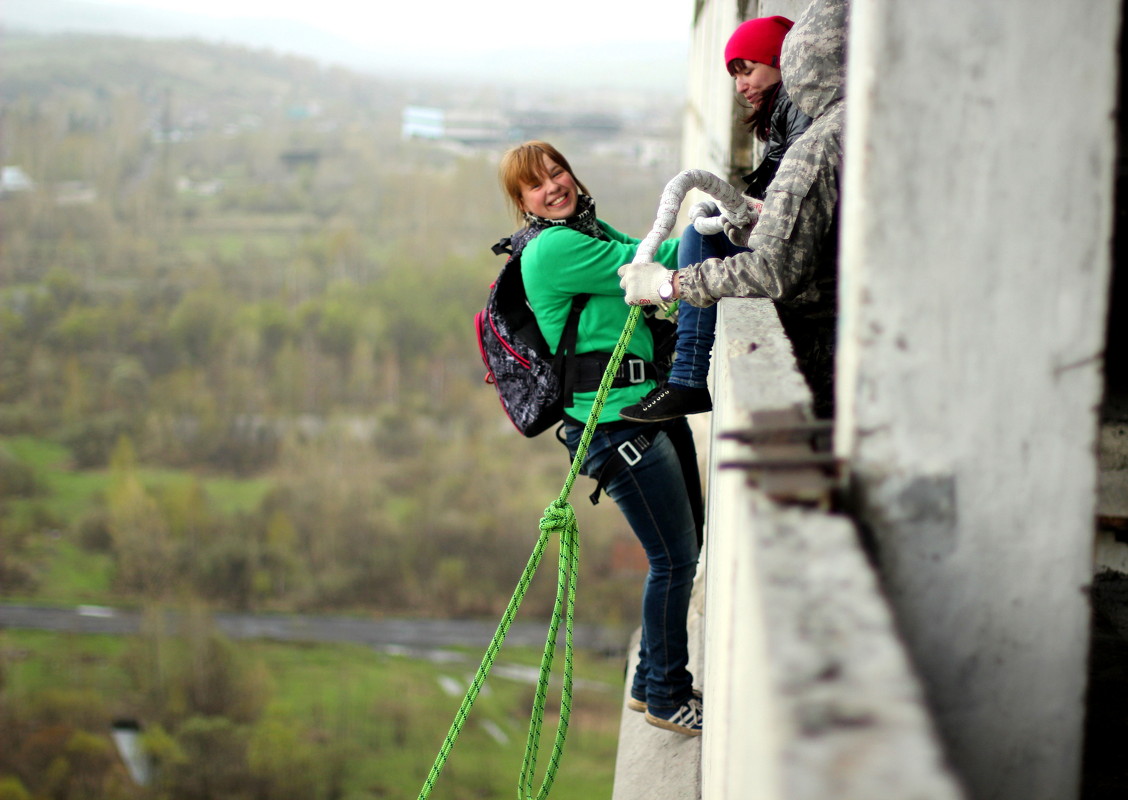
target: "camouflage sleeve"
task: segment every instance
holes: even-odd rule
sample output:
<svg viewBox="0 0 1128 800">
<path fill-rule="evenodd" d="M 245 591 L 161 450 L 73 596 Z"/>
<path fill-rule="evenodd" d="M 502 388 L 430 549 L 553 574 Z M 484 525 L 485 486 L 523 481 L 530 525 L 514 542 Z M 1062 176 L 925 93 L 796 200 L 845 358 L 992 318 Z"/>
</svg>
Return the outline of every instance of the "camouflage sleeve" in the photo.
<svg viewBox="0 0 1128 800">
<path fill-rule="evenodd" d="M 721 297 L 764 297 L 783 302 L 793 300 L 807 290 L 817 268 L 827 235 L 832 230 L 838 198 L 838 180 L 840 128 L 824 116 L 813 125 L 786 154 L 769 189 L 762 213 L 749 239 L 750 251 L 723 259 L 711 259 L 679 270 L 679 295 L 696 307 L 711 305 Z"/>
</svg>

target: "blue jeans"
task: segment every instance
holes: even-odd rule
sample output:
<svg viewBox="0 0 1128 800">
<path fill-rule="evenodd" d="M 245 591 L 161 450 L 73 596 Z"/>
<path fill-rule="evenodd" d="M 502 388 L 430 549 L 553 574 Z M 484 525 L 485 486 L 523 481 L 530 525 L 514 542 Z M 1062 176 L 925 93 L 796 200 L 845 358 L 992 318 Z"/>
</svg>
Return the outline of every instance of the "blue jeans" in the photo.
<svg viewBox="0 0 1128 800">
<path fill-rule="evenodd" d="M 668 435 L 656 424 L 597 425 L 580 474 L 596 476 L 615 449 L 645 432 L 652 436 L 654 443 L 642 453 L 637 462 L 620 471 L 604 488 L 621 510 L 645 550 L 649 564 L 642 600 L 642 630 L 638 663 L 630 693 L 656 709 L 676 709 L 691 696 L 693 679 L 688 669 L 687 615 L 699 552 L 696 527 L 678 454 Z M 574 459 L 583 431 L 583 426 L 565 423 L 565 442 Z M 665 424 L 689 427 L 683 417 Z"/>
<path fill-rule="evenodd" d="M 706 388 L 716 321 L 717 308 L 715 304 L 706 308 L 697 308 L 684 301 L 679 303 L 675 357 L 668 379 L 669 383 L 691 388 Z M 742 252 L 747 252 L 747 248 L 736 246 L 722 233 L 704 236 L 690 225 L 686 229 L 680 240 L 678 248 L 678 269 L 712 258 L 723 258 Z"/>
</svg>

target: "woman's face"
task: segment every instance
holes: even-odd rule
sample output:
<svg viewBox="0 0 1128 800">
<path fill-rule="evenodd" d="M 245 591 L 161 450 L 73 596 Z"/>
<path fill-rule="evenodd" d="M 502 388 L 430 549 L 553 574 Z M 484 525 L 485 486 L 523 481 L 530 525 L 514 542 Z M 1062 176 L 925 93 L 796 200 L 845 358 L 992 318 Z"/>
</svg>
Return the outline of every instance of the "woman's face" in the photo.
<svg viewBox="0 0 1128 800">
<path fill-rule="evenodd" d="M 521 183 L 521 204 L 522 210 L 544 218 L 554 220 L 565 219 L 575 214 L 578 203 L 578 191 L 571 174 L 548 156 L 543 154 L 543 170 L 535 184 Z"/>
<path fill-rule="evenodd" d="M 736 90 L 753 108 L 758 108 L 763 99 L 766 92 L 781 81 L 781 70 L 759 62 L 743 60 L 736 65 L 734 75 Z"/>
</svg>

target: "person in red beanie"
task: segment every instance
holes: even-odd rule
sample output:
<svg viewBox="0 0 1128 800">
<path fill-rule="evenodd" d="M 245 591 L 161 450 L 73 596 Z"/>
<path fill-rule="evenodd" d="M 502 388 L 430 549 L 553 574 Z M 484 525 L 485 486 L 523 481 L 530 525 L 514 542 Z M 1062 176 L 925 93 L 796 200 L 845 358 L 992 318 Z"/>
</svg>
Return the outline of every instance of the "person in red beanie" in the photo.
<svg viewBox="0 0 1128 800">
<path fill-rule="evenodd" d="M 761 202 L 785 152 L 811 124 L 811 119 L 792 104 L 781 80 L 780 55 L 784 39 L 793 24 L 787 17 L 773 16 L 747 20 L 733 32 L 724 49 L 724 65 L 735 81 L 735 89 L 751 110 L 745 120 L 750 132 L 766 145 L 764 157 L 753 172 L 743 177 L 746 197 Z M 674 364 L 667 379 L 635 404 L 622 409 L 619 416 L 633 422 L 657 422 L 711 410 L 712 404 L 707 382 L 716 321 L 716 305 L 700 309 L 683 302 L 678 313 L 678 330 Z M 715 203 L 707 201 L 696 205 L 689 215 L 696 223 L 688 227 L 681 238 L 678 253 L 678 267 L 682 268 L 713 258 L 725 258 L 747 249 L 731 243 L 717 225 L 710 227 L 708 219 L 721 213 Z"/>
<path fill-rule="evenodd" d="M 792 30 L 787 33 L 780 55 L 780 70 L 791 102 L 814 120 L 783 155 L 755 223 L 741 225 L 721 214 L 722 227 L 730 242 L 742 246 L 740 252 L 721 258 L 712 258 L 681 268 L 673 275 L 661 263 L 628 263 L 618 269 L 628 305 L 639 305 L 656 296 L 678 300 L 699 307 L 710 307 L 723 297 L 766 298 L 772 302 L 812 396 L 812 411 L 817 418 L 833 419 L 835 408 L 835 376 L 838 312 L 838 219 L 846 106 L 847 29 L 850 0 L 811 0 Z"/>
<path fill-rule="evenodd" d="M 729 39 L 724 54 L 726 68 L 735 81 L 737 91 L 749 105 L 750 113 L 745 120 L 751 133 L 767 145 L 764 157 L 755 171 L 743 178 L 748 186 L 746 194 L 757 199 L 763 199 L 767 187 L 778 168 L 780 160 L 788 148 L 811 124 L 810 118 L 792 104 L 782 83 L 779 58 L 784 38 L 794 24 L 789 18 L 779 16 L 750 20 L 740 25 Z"/>
</svg>

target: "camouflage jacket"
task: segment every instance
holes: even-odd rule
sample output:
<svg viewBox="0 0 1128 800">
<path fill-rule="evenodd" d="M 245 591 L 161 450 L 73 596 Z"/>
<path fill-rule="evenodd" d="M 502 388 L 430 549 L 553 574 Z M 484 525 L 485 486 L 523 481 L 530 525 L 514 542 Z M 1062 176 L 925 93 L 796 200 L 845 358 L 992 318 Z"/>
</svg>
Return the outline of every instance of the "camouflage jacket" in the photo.
<svg viewBox="0 0 1128 800">
<path fill-rule="evenodd" d="M 837 209 L 842 161 L 847 0 L 814 0 L 785 39 L 780 61 L 784 84 L 797 107 L 813 119 L 811 126 L 787 151 L 769 188 L 762 212 L 747 244 L 751 251 L 723 259 L 710 259 L 679 271 L 679 294 L 694 306 L 709 306 L 721 297 L 767 297 L 803 315 L 833 315 L 836 297 Z"/>
</svg>

